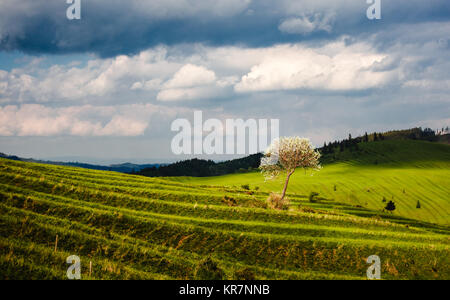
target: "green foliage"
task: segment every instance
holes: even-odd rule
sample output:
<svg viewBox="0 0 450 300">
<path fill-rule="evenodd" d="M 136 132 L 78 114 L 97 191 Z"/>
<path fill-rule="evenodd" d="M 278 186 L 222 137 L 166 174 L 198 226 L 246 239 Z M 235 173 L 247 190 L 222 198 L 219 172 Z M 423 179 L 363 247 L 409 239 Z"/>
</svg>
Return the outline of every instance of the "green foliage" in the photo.
<svg viewBox="0 0 450 300">
<path fill-rule="evenodd" d="M 220 280 L 225 279 L 225 274 L 223 270 L 219 268 L 217 264 L 211 257 L 208 257 L 201 261 L 200 261 L 195 272 L 195 280 Z"/>
<path fill-rule="evenodd" d="M 446 225 L 450 225 L 448 217 L 450 210 L 450 202 L 447 202 L 450 183 L 450 145 L 433 143 L 416 140 L 391 140 L 386 137 L 385 141 L 363 143 L 359 144 L 361 152 L 344 152 L 342 158 L 337 155 L 334 162 L 323 165 L 323 169 L 312 176 L 308 171 L 305 177 L 304 172 L 295 172 L 291 178 L 289 189 L 290 197 L 295 194 L 307 198 L 311 191 L 319 191 L 322 198 L 332 199 L 336 202 L 355 205 L 368 202 L 367 207 L 374 210 L 379 210 L 383 195 L 393 195 L 397 206 L 396 215 L 412 219 Z M 244 182 L 262 187 L 258 193 L 280 190 L 283 186 L 283 180 L 264 182 L 260 175 L 256 173 L 237 175 L 229 175 L 218 177 L 196 178 L 172 178 L 173 181 L 197 184 L 239 186 Z M 373 213 L 349 211 L 349 213 L 370 217 Z M 420 199 L 422 209 L 415 209 L 410 205 Z M 375 157 L 379 162 L 378 166 L 373 165 Z M 337 192 L 333 190 L 333 185 L 337 185 Z M 325 205 L 322 200 L 317 205 Z M 367 193 L 369 187 L 371 192 Z"/>
<path fill-rule="evenodd" d="M 256 279 L 256 275 L 255 274 L 251 269 L 246 267 L 246 268 L 241 269 L 236 271 L 235 275 L 235 279 L 238 280 L 254 280 Z"/>
<path fill-rule="evenodd" d="M 192 176 L 196 177 L 215 176 L 236 173 L 243 173 L 250 172 L 254 169 L 258 168 L 261 160 L 262 154 L 258 153 L 247 157 L 217 163 L 211 160 L 192 159 L 179 162 L 164 166 L 147 168 L 135 173 L 136 174 L 151 177 L 180 176 Z"/>
<path fill-rule="evenodd" d="M 241 185 L 241 188 L 245 190 L 250 190 L 250 186 L 247 184 L 243 184 L 245 185 Z"/>
<path fill-rule="evenodd" d="M 309 195 L 308 200 L 309 198 L 309 202 L 314 203 L 318 202 L 317 201 L 317 196 L 319 196 L 319 193 L 315 192 L 311 192 Z"/>
<path fill-rule="evenodd" d="M 382 265 L 383 279 L 450 279 L 448 227 L 416 220 L 430 216 L 439 221 L 439 213 L 446 214 L 446 201 L 432 202 L 427 195 L 438 201 L 448 195 L 447 170 L 441 159 L 441 168 L 430 170 L 361 169 L 358 165 L 344 166 L 327 166 L 320 172 L 321 180 L 299 173 L 293 177 L 289 198 L 293 205 L 302 205 L 300 210 L 279 210 L 265 209 L 268 192 L 278 187 L 276 181 L 268 186 L 262 184 L 260 174 L 245 173 L 211 178 L 151 178 L 73 168 L 17 162 L 0 159 L 0 279 L 65 279 L 66 256 L 78 254 L 82 261 L 82 279 L 364 279 L 367 266 L 363 258 L 375 253 L 389 261 L 389 267 Z M 381 191 L 397 192 L 395 199 L 401 213 L 419 217 L 414 219 L 378 212 Z M 360 201 L 373 209 L 355 207 L 355 203 L 345 203 L 351 190 Z M 411 209 L 411 198 L 421 194 L 420 202 L 426 203 L 421 210 Z M 307 197 L 311 190 L 321 191 L 321 202 L 310 203 Z M 262 187 L 251 196 L 238 187 L 244 184 Z M 89 261 L 93 261 L 93 273 L 90 278 L 85 272 Z M 365 193 L 369 177 L 373 193 Z M 56 234 L 59 238 L 57 253 L 53 249 Z M 408 194 L 404 196 L 398 186 L 407 186 Z M 418 184 L 433 178 L 433 185 Z M 340 185 L 338 191 L 332 191 L 336 182 Z"/>
<path fill-rule="evenodd" d="M 449 158 L 448 145 L 419 140 L 403 139 L 389 139 L 387 138 L 376 143 L 372 142 L 365 143 L 361 142 L 357 143 L 358 149 L 355 148 L 350 152 L 350 145 L 347 149 L 345 146 L 345 140 L 341 142 L 342 146 L 342 151 L 338 151 L 324 154 L 321 158 L 321 164 L 324 165 L 339 162 L 351 162 L 360 165 L 371 165 L 375 164 L 381 166 L 410 166 L 422 162 L 430 163 L 435 158 L 443 159 L 447 162 Z M 339 149 L 339 143 L 335 145 Z M 357 139 L 351 140 L 356 141 Z"/>
<path fill-rule="evenodd" d="M 237 206 L 237 200 L 232 197 L 225 195 L 223 198 L 223 203 L 224 203 L 229 206 Z"/>
<path fill-rule="evenodd" d="M 395 203 L 393 201 L 389 201 L 386 206 L 385 209 L 392 212 L 393 211 L 396 209 Z"/>
</svg>

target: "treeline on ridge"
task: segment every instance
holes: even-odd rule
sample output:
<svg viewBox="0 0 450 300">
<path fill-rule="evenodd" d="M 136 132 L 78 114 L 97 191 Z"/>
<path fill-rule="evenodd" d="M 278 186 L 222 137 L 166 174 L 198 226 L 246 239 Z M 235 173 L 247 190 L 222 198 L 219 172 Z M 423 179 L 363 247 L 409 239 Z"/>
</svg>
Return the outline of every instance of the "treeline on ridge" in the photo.
<svg viewBox="0 0 450 300">
<path fill-rule="evenodd" d="M 259 167 L 262 153 L 258 153 L 246 157 L 222 162 L 215 162 L 211 160 L 193 159 L 178 162 L 163 166 L 146 168 L 136 172 L 132 172 L 132 174 L 153 177 L 161 177 L 184 176 L 200 177 L 217 176 L 236 173 L 243 173 L 256 170 Z M 321 163 L 325 164 L 341 160 L 339 153 L 350 152 L 356 153 L 360 151 L 358 144 L 363 143 L 376 142 L 386 140 L 400 140 L 404 139 L 413 140 L 423 140 L 433 142 L 448 142 L 450 134 L 439 135 L 433 130 L 429 128 L 423 129 L 419 127 L 410 129 L 391 131 L 380 133 L 375 132 L 370 134 L 366 133 L 362 136 L 354 138 L 349 134 L 349 138 L 344 140 L 325 143 L 323 147 L 316 149 L 322 154 Z"/>
<path fill-rule="evenodd" d="M 133 174 L 151 177 L 189 176 L 196 177 L 201 177 L 216 176 L 237 173 L 244 173 L 259 168 L 261 158 L 264 154 L 258 153 L 243 158 L 220 162 L 215 162 L 211 160 L 193 159 L 178 162 L 165 166 L 147 168 Z"/>
</svg>

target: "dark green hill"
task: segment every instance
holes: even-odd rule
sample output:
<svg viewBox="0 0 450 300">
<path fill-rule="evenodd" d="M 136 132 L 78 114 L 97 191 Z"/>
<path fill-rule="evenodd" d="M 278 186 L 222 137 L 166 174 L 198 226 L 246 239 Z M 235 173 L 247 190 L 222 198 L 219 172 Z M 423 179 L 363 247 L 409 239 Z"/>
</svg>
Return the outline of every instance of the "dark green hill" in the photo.
<svg viewBox="0 0 450 300">
<path fill-rule="evenodd" d="M 345 148 L 342 152 L 338 146 L 334 151 L 323 154 L 322 160 L 322 164 L 328 164 L 338 162 L 348 162 L 353 164 L 372 165 L 390 165 L 416 167 L 449 167 L 450 163 L 450 145 L 417 140 L 386 140 L 374 142 L 358 143 L 356 148 Z"/>
<path fill-rule="evenodd" d="M 211 160 L 193 159 L 179 162 L 165 166 L 146 168 L 134 174 L 152 177 L 188 176 L 199 177 L 206 177 L 237 173 L 244 173 L 250 171 L 259 167 L 262 154 L 259 153 L 252 155 L 246 157 L 217 163 Z"/>
<path fill-rule="evenodd" d="M 324 165 L 339 162 L 346 162 L 355 164 L 374 165 L 402 165 L 412 167 L 434 167 L 445 168 L 449 166 L 450 158 L 450 145 L 444 144 L 449 135 L 442 135 L 438 136 L 430 129 L 415 128 L 411 129 L 392 131 L 381 133 L 373 133 L 358 137 L 329 143 L 318 149 L 322 153 L 321 163 Z M 165 166 L 145 168 L 133 174 L 151 177 L 170 177 L 177 176 L 206 177 L 248 172 L 258 168 L 263 154 L 259 153 L 242 158 L 217 163 L 211 160 L 192 159 L 178 162 Z"/>
</svg>

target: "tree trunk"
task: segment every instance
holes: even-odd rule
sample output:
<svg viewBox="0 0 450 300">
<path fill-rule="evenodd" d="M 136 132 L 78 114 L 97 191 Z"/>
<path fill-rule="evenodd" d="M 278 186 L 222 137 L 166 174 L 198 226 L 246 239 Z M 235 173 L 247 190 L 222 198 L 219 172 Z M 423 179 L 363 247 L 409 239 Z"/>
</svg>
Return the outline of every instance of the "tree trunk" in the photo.
<svg viewBox="0 0 450 300">
<path fill-rule="evenodd" d="M 295 169 L 293 170 L 289 172 L 288 172 L 284 187 L 281 198 L 282 201 L 285 197 L 285 196 L 287 189 L 290 177 L 293 173 L 294 173 Z"/>
</svg>

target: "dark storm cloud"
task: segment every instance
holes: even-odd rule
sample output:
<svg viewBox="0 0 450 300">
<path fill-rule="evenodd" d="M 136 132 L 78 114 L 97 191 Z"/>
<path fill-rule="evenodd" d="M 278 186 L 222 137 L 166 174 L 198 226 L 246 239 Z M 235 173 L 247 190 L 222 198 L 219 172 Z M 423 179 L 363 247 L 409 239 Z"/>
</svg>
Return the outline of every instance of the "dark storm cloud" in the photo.
<svg viewBox="0 0 450 300">
<path fill-rule="evenodd" d="M 280 118 L 281 135 L 300 135 L 310 137 L 316 145 L 352 134 L 422 126 L 435 128 L 448 125 L 450 84 L 450 0 L 382 0 L 382 19 L 370 21 L 366 18 L 367 0 L 120 0 L 82 0 L 82 20 L 69 21 L 66 17 L 67 0 L 0 0 L 0 151 L 28 157 L 69 156 L 95 157 L 100 151 L 105 158 L 158 158 L 170 156 L 171 122 L 178 117 L 192 119 L 194 110 L 203 110 L 207 118 Z"/>
<path fill-rule="evenodd" d="M 450 21 L 450 2 L 446 0 L 421 1 L 417 0 L 382 1 L 382 20 L 370 21 L 366 18 L 366 10 L 368 6 L 364 0 L 314 1 L 261 0 L 257 1 L 245 0 L 195 0 L 190 1 L 160 0 L 147 1 L 129 0 L 131 1 L 105 0 L 82 1 L 82 19 L 70 21 L 66 19 L 66 10 L 69 5 L 63 0 L 2 0 L 0 4 L 0 50 L 18 50 L 33 54 L 46 53 L 72 53 L 93 52 L 105 57 L 114 56 L 118 54 L 132 54 L 159 44 L 173 45 L 183 43 L 202 43 L 215 46 L 228 45 L 244 45 L 252 47 L 268 46 L 280 43 L 310 41 L 332 38 L 343 34 L 356 35 L 378 32 L 389 32 L 392 25 L 426 22 Z M 302 27 L 302 22 L 307 22 L 307 31 Z"/>
</svg>

